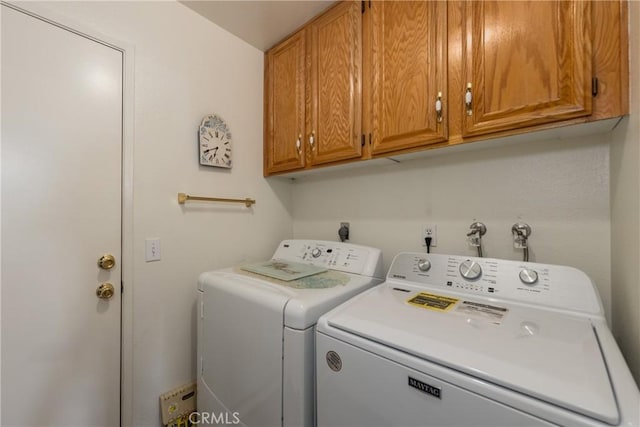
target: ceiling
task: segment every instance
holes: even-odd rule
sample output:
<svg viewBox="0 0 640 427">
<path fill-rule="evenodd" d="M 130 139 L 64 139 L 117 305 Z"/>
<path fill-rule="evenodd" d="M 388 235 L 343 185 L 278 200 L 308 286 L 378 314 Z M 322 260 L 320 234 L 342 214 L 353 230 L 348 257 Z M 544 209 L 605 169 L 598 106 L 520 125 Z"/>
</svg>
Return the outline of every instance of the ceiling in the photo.
<svg viewBox="0 0 640 427">
<path fill-rule="evenodd" d="M 304 0 L 276 1 L 249 1 L 239 0 L 231 1 L 203 0 L 195 1 L 179 1 L 181 3 L 233 34 L 259 49 L 265 51 L 300 27 L 306 22 L 334 3 L 334 1 Z"/>
</svg>

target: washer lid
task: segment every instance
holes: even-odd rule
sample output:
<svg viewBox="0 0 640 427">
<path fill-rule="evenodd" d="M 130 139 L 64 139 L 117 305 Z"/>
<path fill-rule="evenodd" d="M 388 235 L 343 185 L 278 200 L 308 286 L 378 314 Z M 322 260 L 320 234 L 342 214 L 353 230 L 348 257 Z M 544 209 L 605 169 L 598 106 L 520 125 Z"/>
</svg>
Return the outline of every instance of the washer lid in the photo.
<svg viewBox="0 0 640 427">
<path fill-rule="evenodd" d="M 350 301 L 327 315 L 329 325 L 414 355 L 608 423 L 618 424 L 619 414 L 606 367 L 594 328 L 588 319 L 560 313 L 500 302 L 494 299 L 469 298 L 402 285 L 404 291 L 395 289 L 390 284 L 384 284 Z"/>
</svg>

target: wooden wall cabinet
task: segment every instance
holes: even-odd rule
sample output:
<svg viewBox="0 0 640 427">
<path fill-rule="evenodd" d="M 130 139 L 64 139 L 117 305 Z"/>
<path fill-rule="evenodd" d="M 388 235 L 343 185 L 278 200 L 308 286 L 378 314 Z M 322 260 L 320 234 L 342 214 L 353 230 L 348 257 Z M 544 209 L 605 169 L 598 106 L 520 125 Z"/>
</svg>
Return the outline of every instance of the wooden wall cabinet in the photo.
<svg viewBox="0 0 640 427">
<path fill-rule="evenodd" d="M 305 31 L 300 31 L 268 52 L 265 59 L 265 83 L 264 168 L 265 176 L 272 173 L 284 172 L 299 169 L 305 166 L 304 146 L 305 124 L 305 82 L 306 42 Z"/>
<path fill-rule="evenodd" d="M 449 139 L 446 146 L 622 116 L 628 113 L 628 16 L 626 0 L 592 1 L 535 1 L 448 1 L 448 13 Z M 466 91 L 470 85 L 471 104 L 467 106 Z"/>
<path fill-rule="evenodd" d="M 447 26 L 446 1 L 376 1 L 371 3 L 369 18 L 371 22 L 370 30 L 371 44 L 370 54 L 371 77 L 369 89 L 371 93 L 371 110 L 372 154 L 376 155 L 447 140 L 447 123 L 444 119 L 443 102 L 446 98 L 447 88 L 446 36 Z"/>
<path fill-rule="evenodd" d="M 626 1 L 549 0 L 545 1 L 342 1 L 310 22 L 301 31 L 267 52 L 265 71 L 265 175 L 377 157 L 384 157 L 620 116 L 628 113 L 628 15 Z"/>
<path fill-rule="evenodd" d="M 372 133 L 370 157 L 382 157 L 498 137 L 620 116 L 628 113 L 628 77 L 627 2 L 623 1 L 500 1 L 483 1 L 413 2 L 371 2 L 370 13 L 365 19 L 365 46 L 365 63 L 371 68 L 372 78 L 365 80 L 365 100 L 371 99 L 370 111 L 365 104 L 365 133 Z M 442 92 L 443 116 L 441 126 L 433 126 L 434 101 L 444 80 L 446 88 Z M 413 70 L 427 70 L 432 81 L 416 78 Z M 419 15 L 428 22 L 422 25 L 414 20 Z M 428 51 L 428 64 L 421 58 Z M 394 91 L 390 97 L 384 93 L 390 88 Z M 400 66 L 388 65 L 399 60 Z M 411 62 L 405 62 L 406 57 L 414 58 Z M 414 99 L 404 93 L 414 93 Z M 443 42 L 447 47 L 440 51 Z"/>
<path fill-rule="evenodd" d="M 362 126 L 362 14 L 360 3 L 348 1 L 338 4 L 317 18 L 296 34 L 267 52 L 265 71 L 265 176 L 276 173 L 358 158 L 362 156 L 361 130 Z"/>
<path fill-rule="evenodd" d="M 487 1 L 468 2 L 463 5 L 462 32 L 462 66 L 463 82 L 466 82 L 465 97 L 470 97 L 472 101 L 463 105 L 463 137 L 519 128 L 590 115 L 592 111 L 592 81 L 591 4 L 587 1 L 547 1 L 521 2 Z"/>
</svg>

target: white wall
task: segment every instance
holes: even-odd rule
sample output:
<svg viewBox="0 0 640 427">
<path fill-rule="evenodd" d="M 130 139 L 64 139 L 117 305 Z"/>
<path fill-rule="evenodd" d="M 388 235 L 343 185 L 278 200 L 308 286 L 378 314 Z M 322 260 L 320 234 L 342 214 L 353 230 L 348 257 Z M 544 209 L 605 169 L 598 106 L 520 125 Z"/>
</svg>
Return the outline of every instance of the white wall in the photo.
<svg viewBox="0 0 640 427">
<path fill-rule="evenodd" d="M 522 260 L 522 251 L 513 248 L 511 226 L 521 219 L 533 228 L 530 240 L 530 261 L 570 265 L 583 270 L 597 283 L 607 314 L 610 306 L 609 148 L 606 135 L 567 139 L 527 142 L 484 148 L 478 142 L 472 151 L 451 153 L 441 149 L 437 156 L 407 161 L 401 164 L 349 170 L 302 178 L 295 182 L 293 190 L 294 237 L 298 238 L 315 237 L 336 240 L 340 220 L 351 223 L 351 242 L 382 248 L 386 268 L 399 251 L 423 251 L 420 226 L 425 223 L 437 224 L 437 245 L 433 252 L 474 255 L 476 250 L 468 246 L 466 236 L 470 224 L 477 220 L 485 223 L 488 230 L 484 238 L 484 256 Z"/>
<path fill-rule="evenodd" d="M 613 332 L 638 383 L 640 383 L 640 222 L 640 45 L 640 3 L 631 1 L 630 9 L 630 115 L 613 133 L 611 148 L 611 207 L 612 249 L 612 294 Z"/>
<path fill-rule="evenodd" d="M 221 29 L 184 6 L 173 2 L 46 2 L 38 5 L 79 22 L 84 26 L 135 46 L 135 94 L 133 284 L 125 283 L 125 298 L 133 298 L 133 426 L 160 426 L 158 397 L 163 392 L 195 379 L 195 303 L 196 279 L 200 272 L 231 265 L 240 261 L 268 258 L 280 240 L 292 236 L 291 198 L 290 183 L 281 181 L 265 181 L 262 177 L 263 53 Z M 217 112 L 227 121 L 233 134 L 234 166 L 231 171 L 198 166 L 196 131 L 203 115 Z M 177 192 L 222 197 L 254 197 L 258 202 L 250 211 L 240 205 L 188 204 L 182 207 L 176 203 Z M 151 263 L 144 262 L 144 240 L 148 237 L 161 237 L 162 261 Z M 29 10 L 29 2 L 20 5 Z"/>
</svg>

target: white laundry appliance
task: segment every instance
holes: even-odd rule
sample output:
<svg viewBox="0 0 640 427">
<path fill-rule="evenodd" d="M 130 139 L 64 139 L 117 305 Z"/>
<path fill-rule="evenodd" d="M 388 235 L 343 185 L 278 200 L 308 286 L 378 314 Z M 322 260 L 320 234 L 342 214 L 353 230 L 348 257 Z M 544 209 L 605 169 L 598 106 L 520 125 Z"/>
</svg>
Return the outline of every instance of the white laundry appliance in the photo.
<svg viewBox="0 0 640 427">
<path fill-rule="evenodd" d="M 320 318 L 317 327 L 317 425 L 322 426 L 507 426 L 560 425 L 575 426 L 640 425 L 640 399 L 638 389 L 606 323 L 600 299 L 592 281 L 582 272 L 571 267 L 492 259 L 402 252 L 394 260 L 384 283 L 348 301 Z"/>
<path fill-rule="evenodd" d="M 270 262 L 203 273 L 198 280 L 198 386 L 197 403 L 201 418 L 215 424 L 228 423 L 252 426 L 313 426 L 315 419 L 315 327 L 319 316 L 355 295 L 383 281 L 382 255 L 379 249 L 345 243 L 307 240 L 285 240 L 278 247 Z M 297 274 L 302 264 L 310 268 L 319 267 L 327 271 L 293 280 L 282 280 L 247 271 L 242 268 L 259 271 L 267 265 L 279 275 Z"/>
</svg>

